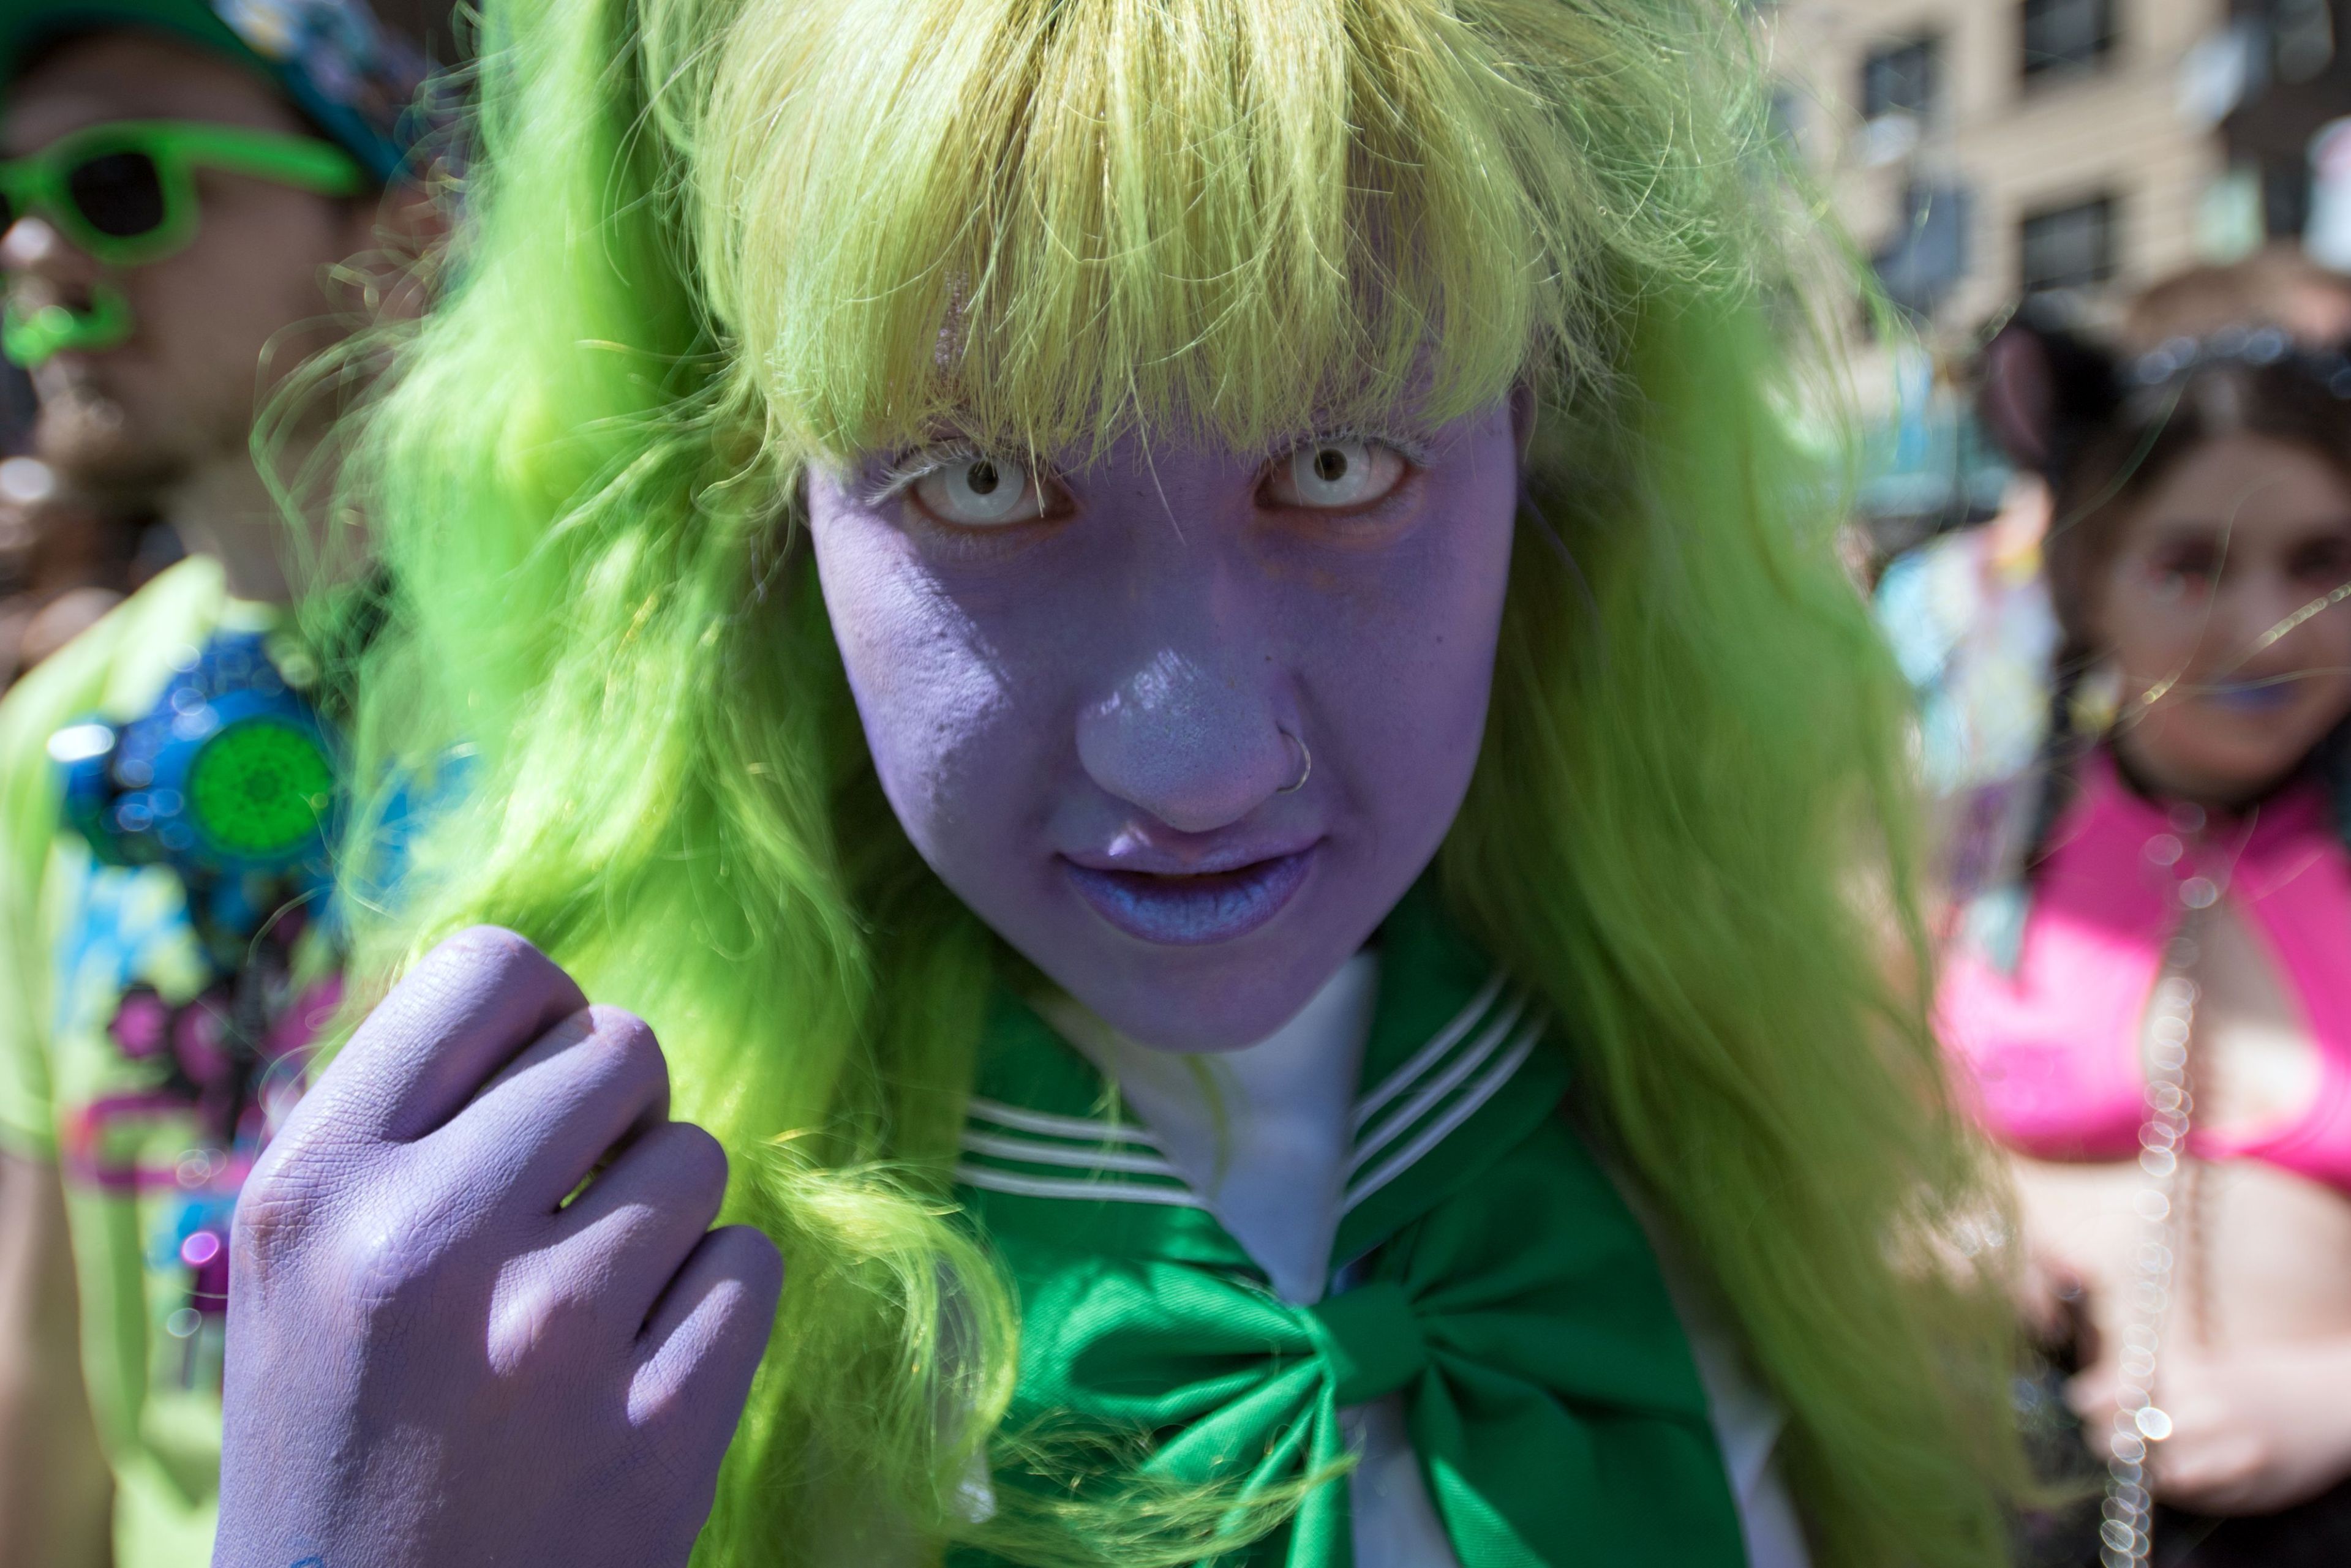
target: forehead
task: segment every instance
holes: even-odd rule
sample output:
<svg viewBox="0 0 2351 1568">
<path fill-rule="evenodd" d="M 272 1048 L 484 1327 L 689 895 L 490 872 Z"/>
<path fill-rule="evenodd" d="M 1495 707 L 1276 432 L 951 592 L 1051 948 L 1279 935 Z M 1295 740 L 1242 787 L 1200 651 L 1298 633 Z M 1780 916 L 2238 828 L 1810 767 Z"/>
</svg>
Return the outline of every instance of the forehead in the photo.
<svg viewBox="0 0 2351 1568">
<path fill-rule="evenodd" d="M 2259 434 L 2235 434 L 2205 443 L 2179 461 L 2154 487 L 2141 516 L 2156 531 L 2168 534 L 2181 528 L 2227 528 L 2251 542 L 2255 537 L 2351 529 L 2351 480 L 2338 465 L 2305 445 Z"/>
<path fill-rule="evenodd" d="M 32 67 L 0 91 L 0 156 L 25 156 L 78 129 L 124 120 L 183 120 L 295 132 L 305 131 L 304 121 L 257 73 L 194 45 L 158 34 L 134 30 L 115 30 L 76 37 L 38 56 Z"/>
</svg>

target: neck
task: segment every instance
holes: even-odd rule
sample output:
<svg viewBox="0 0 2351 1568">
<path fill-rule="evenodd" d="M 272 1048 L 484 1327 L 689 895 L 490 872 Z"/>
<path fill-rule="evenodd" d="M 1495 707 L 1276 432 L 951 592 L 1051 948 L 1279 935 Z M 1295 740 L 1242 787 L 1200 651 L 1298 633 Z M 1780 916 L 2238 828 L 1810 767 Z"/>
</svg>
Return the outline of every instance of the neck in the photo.
<svg viewBox="0 0 2351 1568">
<path fill-rule="evenodd" d="M 2188 776 L 2152 762 L 2133 746 L 2126 729 L 2111 736 L 2108 745 L 2120 779 L 2132 791 L 2150 800 L 2197 807 L 2221 816 L 2236 816 L 2258 804 L 2299 776 L 2309 758 L 2303 759 L 2279 776 L 2250 784 L 2238 780 L 2222 781 Z"/>
<path fill-rule="evenodd" d="M 297 578 L 305 591 L 320 587 L 349 572 L 329 557 L 324 526 L 310 518 L 315 507 L 302 506 L 303 522 L 293 522 L 248 454 L 226 453 L 197 469 L 169 494 L 165 514 L 189 552 L 219 561 L 230 593 L 236 598 L 276 605 L 288 605 L 297 598 Z M 302 473 L 316 446 L 307 443 L 285 452 L 286 473 Z"/>
<path fill-rule="evenodd" d="M 1066 996 L 1040 997 L 1037 1009 L 1116 1087 L 1158 1138 L 1161 1150 L 1223 1226 L 1264 1269 L 1277 1294 L 1296 1303 L 1319 1300 L 1327 1285 L 1350 1145 L 1351 1117 L 1377 996 L 1378 963 L 1368 951 L 1349 960 L 1292 1020 L 1262 1041 L 1234 1051 L 1196 1055 L 1160 1050 L 1122 1037 Z"/>
</svg>

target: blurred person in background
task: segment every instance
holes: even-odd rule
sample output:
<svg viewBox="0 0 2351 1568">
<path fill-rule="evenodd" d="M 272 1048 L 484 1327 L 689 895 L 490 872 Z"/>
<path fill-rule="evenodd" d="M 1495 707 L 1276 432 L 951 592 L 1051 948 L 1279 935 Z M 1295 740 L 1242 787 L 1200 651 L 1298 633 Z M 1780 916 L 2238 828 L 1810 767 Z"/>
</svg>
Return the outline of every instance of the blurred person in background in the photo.
<svg viewBox="0 0 2351 1568">
<path fill-rule="evenodd" d="M 2013 872 L 2041 800 L 2041 760 L 2049 732 L 2050 695 L 2062 635 L 2043 568 L 2043 543 L 2052 519 L 2050 455 L 2011 438 L 2005 443 L 2013 469 L 1998 512 L 1985 523 L 1941 536 L 1890 562 L 1874 591 L 1880 622 L 1919 698 L 1923 775 L 1931 805 L 1944 935 L 1977 896 Z M 2351 340 L 2351 279 L 2314 266 L 2295 248 L 2280 246 L 2231 265 L 2197 267 L 2162 280 L 2128 302 L 2111 343 L 2077 359 L 2075 333 L 2061 329 L 2041 340 L 2050 375 L 2105 380 L 2111 355 L 2143 356 L 2180 339 L 2201 341 L 2232 329 L 2275 329 L 2298 349 L 2323 350 Z M 2015 390 L 1995 380 L 1980 388 L 1985 423 L 1996 433 L 2046 417 L 1999 405 Z M 2024 308 L 2027 316 L 2052 326 L 2053 302 L 2039 298 Z"/>
<path fill-rule="evenodd" d="M 0 692 L 177 557 L 176 538 L 155 520 L 152 505 L 115 503 L 100 507 L 60 482 L 55 470 L 29 454 L 37 409 L 29 374 L 0 354 Z"/>
<path fill-rule="evenodd" d="M 0 691 L 104 616 L 179 556 L 175 536 L 137 500 L 111 496 L 103 501 L 67 487 L 49 465 L 32 456 L 0 458 Z"/>
<path fill-rule="evenodd" d="M 0 701 L 0 1566 L 196 1565 L 211 1559 L 227 1218 L 259 1142 L 299 1085 L 306 1047 L 338 991 L 322 851 L 337 801 L 333 651 L 291 618 L 296 584 L 365 577 L 355 528 L 298 535 L 255 455 L 256 419 L 280 392 L 314 412 L 271 425 L 260 442 L 297 476 L 327 462 L 317 435 L 332 398 L 287 379 L 360 320 L 409 308 L 411 264 L 431 234 L 432 206 L 413 178 L 424 57 L 355 0 L 8 0 L 0 12 L 0 242 L 7 357 L 31 371 L 39 403 L 32 446 L 60 488 L 104 507 L 152 496 L 190 551 Z"/>
<path fill-rule="evenodd" d="M 2025 1317 L 2052 1358 L 2044 1412 L 2105 1475 L 2096 1511 L 2036 1521 L 2031 1547 L 2043 1563 L 2340 1564 L 2351 1559 L 2351 359 L 2315 337 L 2351 325 L 2342 286 L 2315 274 L 2249 291 L 2247 272 L 2194 274 L 2142 299 L 2124 346 L 2102 345 L 2026 309 L 1988 348 L 1983 408 L 2006 447 L 2049 485 L 2044 587 L 2057 633 L 2043 768 L 2027 799 L 2022 855 L 1967 902 L 1938 1002 L 1943 1035 L 1965 1069 L 1982 1124 L 2008 1155 L 2022 1222 Z"/>
</svg>

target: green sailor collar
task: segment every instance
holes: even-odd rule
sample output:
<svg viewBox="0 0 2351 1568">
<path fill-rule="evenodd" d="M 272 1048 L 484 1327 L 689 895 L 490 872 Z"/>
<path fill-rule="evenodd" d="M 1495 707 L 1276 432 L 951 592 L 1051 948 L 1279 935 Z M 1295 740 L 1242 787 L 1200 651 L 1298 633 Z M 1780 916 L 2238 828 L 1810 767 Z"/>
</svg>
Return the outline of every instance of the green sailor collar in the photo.
<svg viewBox="0 0 2351 1568">
<path fill-rule="evenodd" d="M 1144 1437 L 1146 1474 L 1177 1482 L 1268 1490 L 1345 1458 L 1339 1408 L 1397 1393 L 1429 1494 L 1464 1568 L 1732 1568 L 1745 1561 L 1740 1524 L 1691 1354 L 1642 1228 L 1562 1113 L 1567 1055 L 1538 1010 L 1457 935 L 1426 895 L 1415 895 L 1382 928 L 1379 999 L 1365 1059 L 1331 1293 L 1311 1307 L 1285 1303 L 1159 1151 L 1147 1126 L 1104 1113 L 1112 1097 L 1092 1066 L 1008 994 L 993 1009 L 958 1171 L 958 1195 L 1018 1283 L 1024 1314 L 1019 1383 L 1006 1428 Z M 1250 1568 L 1353 1568 L 1348 1490 L 1343 1479 L 1312 1490 L 1290 1521 L 1239 1559 Z M 1039 1479 L 998 1470 L 999 1486 L 1035 1485 Z"/>
</svg>

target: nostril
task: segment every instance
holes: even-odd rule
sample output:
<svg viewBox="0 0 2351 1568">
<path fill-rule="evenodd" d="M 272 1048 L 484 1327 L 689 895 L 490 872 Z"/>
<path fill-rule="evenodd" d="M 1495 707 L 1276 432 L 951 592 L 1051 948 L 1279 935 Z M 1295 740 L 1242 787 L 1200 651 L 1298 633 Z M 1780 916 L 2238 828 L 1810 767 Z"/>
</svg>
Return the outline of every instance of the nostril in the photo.
<svg viewBox="0 0 2351 1568">
<path fill-rule="evenodd" d="M 1081 763 L 1097 786 L 1181 832 L 1212 831 L 1246 817 L 1299 776 L 1297 755 L 1268 695 L 1250 681 L 1230 678 L 1171 651 L 1161 651 L 1106 698 L 1081 713 L 1078 738 Z"/>
</svg>

